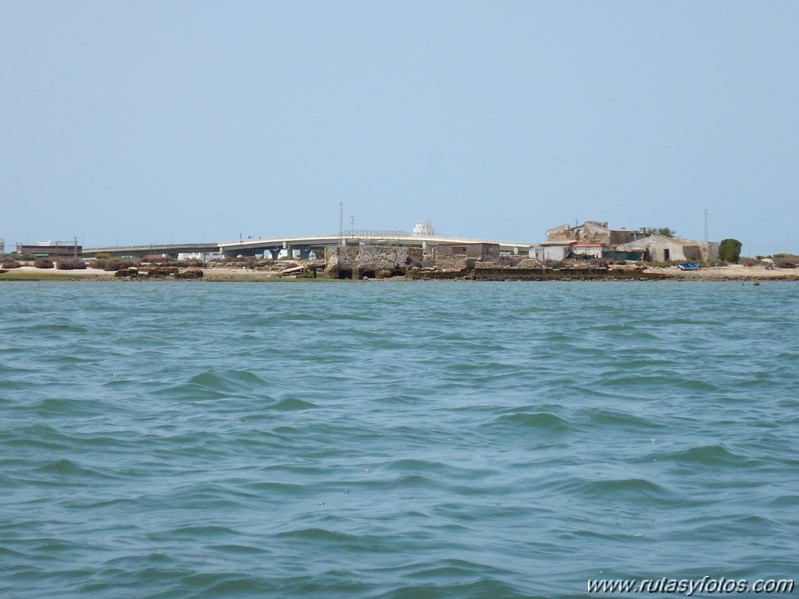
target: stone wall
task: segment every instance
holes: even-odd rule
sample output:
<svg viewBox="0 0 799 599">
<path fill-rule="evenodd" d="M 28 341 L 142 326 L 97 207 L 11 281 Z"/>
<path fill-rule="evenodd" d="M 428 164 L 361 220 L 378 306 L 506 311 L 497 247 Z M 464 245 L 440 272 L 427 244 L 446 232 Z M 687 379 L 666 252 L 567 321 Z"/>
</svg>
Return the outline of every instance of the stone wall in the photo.
<svg viewBox="0 0 799 599">
<path fill-rule="evenodd" d="M 332 278 L 383 278 L 395 276 L 404 276 L 409 268 L 421 265 L 422 257 L 422 249 L 393 246 L 344 246 L 325 249 L 325 275 Z"/>
<path fill-rule="evenodd" d="M 463 256 L 479 260 L 490 261 L 499 259 L 500 255 L 499 244 L 483 243 L 448 243 L 439 245 L 433 249 L 433 254 L 437 260 L 457 256 Z"/>
<path fill-rule="evenodd" d="M 435 268 L 442 271 L 453 272 L 462 272 L 468 269 L 474 268 L 476 260 L 465 256 L 455 256 L 437 256 L 435 260 Z"/>
</svg>

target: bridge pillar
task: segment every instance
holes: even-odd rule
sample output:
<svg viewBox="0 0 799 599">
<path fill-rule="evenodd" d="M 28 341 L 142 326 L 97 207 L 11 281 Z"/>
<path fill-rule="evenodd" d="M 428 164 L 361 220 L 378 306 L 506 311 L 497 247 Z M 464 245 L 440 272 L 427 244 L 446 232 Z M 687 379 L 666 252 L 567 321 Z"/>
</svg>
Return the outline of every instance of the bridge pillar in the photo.
<svg viewBox="0 0 799 599">
<path fill-rule="evenodd" d="M 285 250 L 286 250 L 288 260 L 293 258 L 293 248 L 288 243 L 284 243 Z"/>
<path fill-rule="evenodd" d="M 302 248 L 298 251 L 300 251 L 300 258 L 303 259 L 308 259 L 310 254 L 313 250 L 309 247 L 305 247 L 307 248 Z"/>
<path fill-rule="evenodd" d="M 280 255 L 281 248 L 277 247 L 278 248 L 267 248 L 270 253 L 273 260 L 277 260 L 279 257 L 279 253 Z"/>
</svg>

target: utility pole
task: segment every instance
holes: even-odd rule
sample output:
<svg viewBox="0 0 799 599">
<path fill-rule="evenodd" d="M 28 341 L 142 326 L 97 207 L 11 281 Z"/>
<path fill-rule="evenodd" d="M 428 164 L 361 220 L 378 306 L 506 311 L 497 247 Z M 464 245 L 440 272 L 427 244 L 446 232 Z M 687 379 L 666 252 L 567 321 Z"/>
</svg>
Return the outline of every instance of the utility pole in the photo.
<svg viewBox="0 0 799 599">
<path fill-rule="evenodd" d="M 344 246 L 343 219 L 343 202 L 339 202 L 339 234 L 341 241 L 341 245 Z"/>
</svg>

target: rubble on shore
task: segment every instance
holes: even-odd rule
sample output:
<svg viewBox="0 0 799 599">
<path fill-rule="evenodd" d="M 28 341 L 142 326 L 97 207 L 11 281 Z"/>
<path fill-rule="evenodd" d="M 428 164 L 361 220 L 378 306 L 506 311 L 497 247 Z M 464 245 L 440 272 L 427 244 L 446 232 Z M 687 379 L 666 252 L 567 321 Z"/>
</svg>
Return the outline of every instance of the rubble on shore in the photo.
<svg viewBox="0 0 799 599">
<path fill-rule="evenodd" d="M 420 250 L 412 248 L 386 248 L 370 249 L 347 247 L 329 253 L 325 260 L 288 260 L 250 259 L 225 262 L 187 263 L 172 262 L 132 265 L 127 264 L 117 270 L 104 270 L 91 267 L 75 270 L 40 269 L 27 264 L 0 270 L 0 280 L 103 280 L 132 281 L 161 280 L 240 281 L 268 281 L 310 279 L 327 280 L 347 279 L 360 280 L 380 280 L 551 281 L 608 280 L 631 281 L 671 280 L 731 280 L 744 281 L 767 280 L 799 280 L 799 268 L 774 268 L 769 264 L 734 264 L 705 267 L 691 271 L 680 270 L 676 265 L 651 265 L 639 263 L 610 264 L 603 261 L 582 260 L 547 264 L 525 257 L 504 255 L 487 261 L 463 256 L 449 256 L 433 259 L 423 256 Z"/>
</svg>

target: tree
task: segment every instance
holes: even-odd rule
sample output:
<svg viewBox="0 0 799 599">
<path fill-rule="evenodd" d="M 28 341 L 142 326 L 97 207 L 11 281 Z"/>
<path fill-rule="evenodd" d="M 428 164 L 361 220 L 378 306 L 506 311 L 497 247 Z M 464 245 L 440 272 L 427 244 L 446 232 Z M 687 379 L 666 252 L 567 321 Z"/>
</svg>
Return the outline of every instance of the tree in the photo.
<svg viewBox="0 0 799 599">
<path fill-rule="evenodd" d="M 657 228 L 647 227 L 643 231 L 648 235 L 660 235 L 671 238 L 676 236 L 676 231 L 668 227 L 661 227 Z"/>
<path fill-rule="evenodd" d="M 740 255 L 742 244 L 741 242 L 735 239 L 728 239 L 721 240 L 718 251 L 718 255 L 720 260 L 729 262 L 738 263 Z"/>
</svg>

